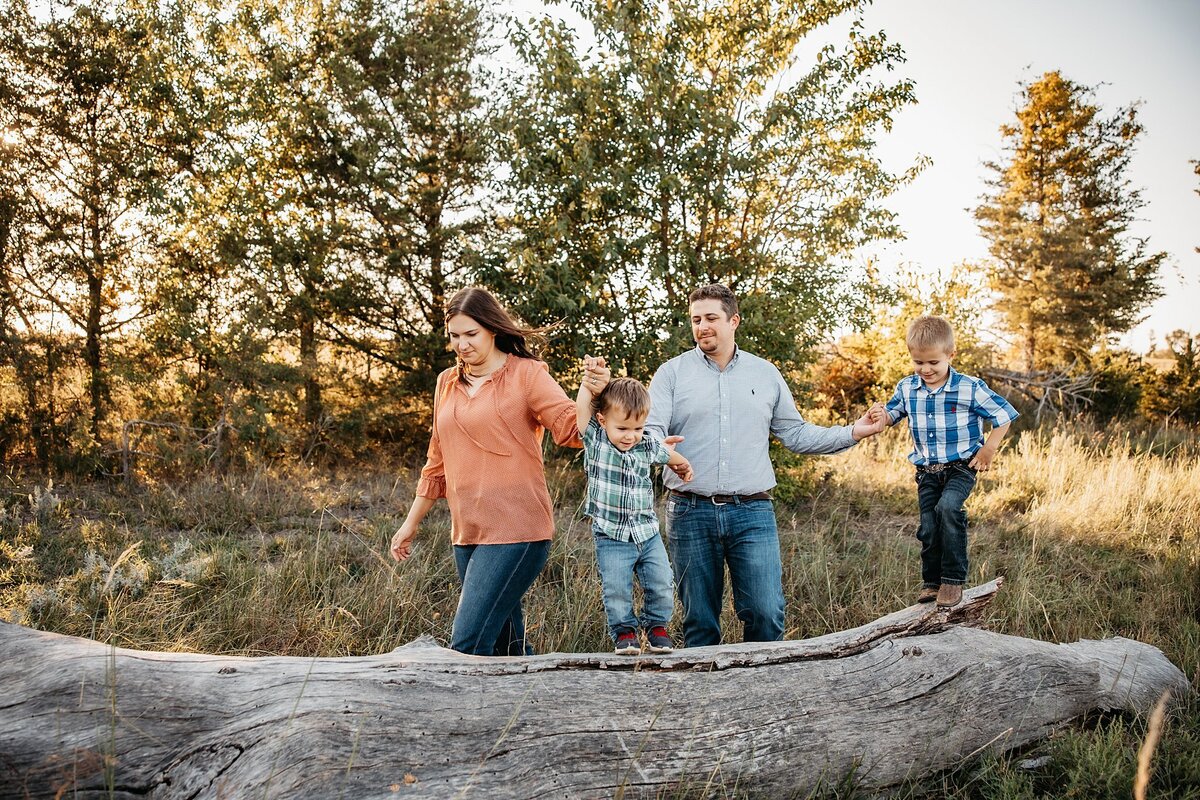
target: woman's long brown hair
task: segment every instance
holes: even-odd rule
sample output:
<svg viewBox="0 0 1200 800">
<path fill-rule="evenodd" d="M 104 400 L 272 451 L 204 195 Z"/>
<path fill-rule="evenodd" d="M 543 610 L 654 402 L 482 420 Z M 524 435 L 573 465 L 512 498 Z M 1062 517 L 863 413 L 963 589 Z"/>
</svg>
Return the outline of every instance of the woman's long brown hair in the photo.
<svg viewBox="0 0 1200 800">
<path fill-rule="evenodd" d="M 522 358 L 537 359 L 536 345 L 548 328 L 531 328 L 520 326 L 499 303 L 492 294 L 485 289 L 477 287 L 468 287 L 457 292 L 446 305 L 445 318 L 447 322 L 455 316 L 461 314 L 468 316 L 494 335 L 497 348 L 506 353 Z M 466 370 L 461 358 L 456 355 L 456 368 L 458 380 L 467 384 Z"/>
</svg>

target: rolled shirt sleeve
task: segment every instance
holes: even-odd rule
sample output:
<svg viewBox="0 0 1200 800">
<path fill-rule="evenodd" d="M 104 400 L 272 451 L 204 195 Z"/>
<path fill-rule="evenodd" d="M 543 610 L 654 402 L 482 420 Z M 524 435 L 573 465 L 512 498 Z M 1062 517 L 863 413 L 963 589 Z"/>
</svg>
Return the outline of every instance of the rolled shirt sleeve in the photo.
<svg viewBox="0 0 1200 800">
<path fill-rule="evenodd" d="M 1010 423 L 1020 415 L 1013 406 L 1004 398 L 995 392 L 981 379 L 975 377 L 973 384 L 972 405 L 971 409 L 973 413 L 987 420 L 995 427 Z"/>
</svg>

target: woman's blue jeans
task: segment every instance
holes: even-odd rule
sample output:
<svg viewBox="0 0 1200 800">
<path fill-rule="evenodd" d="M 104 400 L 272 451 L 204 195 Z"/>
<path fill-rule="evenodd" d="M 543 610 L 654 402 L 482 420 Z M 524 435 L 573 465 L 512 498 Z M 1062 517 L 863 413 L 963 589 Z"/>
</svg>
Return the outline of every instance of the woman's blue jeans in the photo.
<svg viewBox="0 0 1200 800">
<path fill-rule="evenodd" d="M 617 541 L 594 531 L 597 561 L 603 589 L 603 600 L 611 637 L 615 641 L 619 633 L 624 631 L 635 632 L 639 625 L 646 630 L 656 626 L 667 626 L 672 616 L 674 601 L 671 568 L 661 536 L 657 535 L 643 543 Z M 643 612 L 640 617 L 635 615 L 633 600 L 633 580 L 635 572 L 643 591 Z"/>
<path fill-rule="evenodd" d="M 533 649 L 526 643 L 522 604 L 523 596 L 543 569 L 550 552 L 550 540 L 506 544 L 476 545 L 454 545 L 455 565 L 463 587 L 453 624 L 451 649 L 464 653 L 489 656 L 533 655 Z"/>
<path fill-rule="evenodd" d="M 780 549 L 773 503 L 768 499 L 717 505 L 709 500 L 672 495 L 668 501 L 667 514 L 668 543 L 678 592 L 683 608 L 683 633 L 686 647 L 720 644 L 721 639 L 720 616 L 723 601 L 725 565 L 728 564 L 736 614 L 743 624 L 743 641 L 777 641 L 783 637 L 785 616 Z"/>
<path fill-rule="evenodd" d="M 917 537 L 921 543 L 921 570 L 923 587 L 935 588 L 943 583 L 965 585 L 969 568 L 967 550 L 967 516 L 963 505 L 977 481 L 976 472 L 961 461 L 949 464 L 938 473 L 918 469 L 916 475 L 920 516 Z"/>
</svg>

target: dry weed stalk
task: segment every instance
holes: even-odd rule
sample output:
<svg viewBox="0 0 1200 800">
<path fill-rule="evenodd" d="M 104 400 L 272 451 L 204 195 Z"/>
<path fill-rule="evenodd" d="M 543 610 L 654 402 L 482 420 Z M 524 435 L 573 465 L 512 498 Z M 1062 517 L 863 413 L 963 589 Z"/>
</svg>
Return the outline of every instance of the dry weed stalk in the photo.
<svg viewBox="0 0 1200 800">
<path fill-rule="evenodd" d="M 1150 763 L 1159 741 L 1165 724 L 1165 710 L 1171 695 L 1169 690 L 1164 692 L 1151 713 L 1147 733 L 1138 753 L 1138 767 L 1134 784 L 1134 800 L 1145 800 L 1147 787 L 1150 780 Z"/>
</svg>

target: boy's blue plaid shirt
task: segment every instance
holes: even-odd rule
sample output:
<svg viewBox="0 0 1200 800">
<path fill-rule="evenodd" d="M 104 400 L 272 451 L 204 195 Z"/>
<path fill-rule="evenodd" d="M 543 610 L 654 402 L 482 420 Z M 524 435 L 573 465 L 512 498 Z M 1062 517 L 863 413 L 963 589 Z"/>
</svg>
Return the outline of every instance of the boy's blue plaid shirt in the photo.
<svg viewBox="0 0 1200 800">
<path fill-rule="evenodd" d="M 650 539 L 659 533 L 658 521 L 654 511 L 654 501 L 650 470 L 651 464 L 664 464 L 670 459 L 670 451 L 662 442 L 647 434 L 628 451 L 623 452 L 614 446 L 594 416 L 583 433 L 585 465 L 588 481 L 588 496 L 584 514 L 593 520 L 593 528 L 609 538 L 619 541 L 640 543 Z"/>
<path fill-rule="evenodd" d="M 917 466 L 970 459 L 982 446 L 985 440 L 981 420 L 989 420 L 994 427 L 1009 423 L 1020 415 L 1003 397 L 991 390 L 982 379 L 957 373 L 951 366 L 946 382 L 935 391 L 928 390 L 919 376 L 914 374 L 900 381 L 886 409 L 892 423 L 906 416 L 915 447 L 908 459 Z"/>
</svg>

